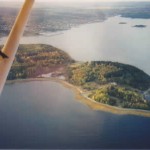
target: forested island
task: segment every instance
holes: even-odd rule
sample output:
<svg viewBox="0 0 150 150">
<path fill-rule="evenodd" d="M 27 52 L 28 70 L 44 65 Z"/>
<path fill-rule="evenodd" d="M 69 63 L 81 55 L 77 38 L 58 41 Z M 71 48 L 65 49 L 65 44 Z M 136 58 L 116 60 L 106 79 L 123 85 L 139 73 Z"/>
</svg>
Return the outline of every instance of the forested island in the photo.
<svg viewBox="0 0 150 150">
<path fill-rule="evenodd" d="M 132 27 L 141 28 L 146 28 L 146 25 L 136 25 Z"/>
<path fill-rule="evenodd" d="M 81 62 L 77 62 L 71 58 L 68 54 L 54 47 L 48 45 L 38 44 L 31 44 L 27 45 L 20 45 L 19 49 L 10 72 L 7 80 L 24 79 L 42 77 L 42 74 L 47 74 L 52 73 L 51 79 L 52 77 L 56 78 L 60 76 L 64 76 L 66 82 L 71 84 L 74 86 L 78 87 L 83 91 L 82 95 L 99 103 L 106 104 L 112 106 L 116 106 L 119 108 L 130 108 L 135 109 L 150 110 L 150 101 L 146 99 L 144 94 L 150 87 L 150 76 L 145 73 L 141 70 L 133 66 L 116 62 L 103 61 Z"/>
<path fill-rule="evenodd" d="M 119 22 L 119 24 L 128 24 L 125 22 Z"/>
</svg>

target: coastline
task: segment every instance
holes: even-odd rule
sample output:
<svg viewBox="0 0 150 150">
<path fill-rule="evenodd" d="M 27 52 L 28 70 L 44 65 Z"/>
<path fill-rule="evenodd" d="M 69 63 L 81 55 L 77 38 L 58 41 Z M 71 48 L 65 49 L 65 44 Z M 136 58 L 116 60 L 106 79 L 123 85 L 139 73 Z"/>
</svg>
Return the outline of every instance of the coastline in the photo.
<svg viewBox="0 0 150 150">
<path fill-rule="evenodd" d="M 58 83 L 69 89 L 71 89 L 75 94 L 75 98 L 82 103 L 86 105 L 92 109 L 94 110 L 98 110 L 107 112 L 119 115 L 133 115 L 146 117 L 150 117 L 150 111 L 137 109 L 129 109 L 121 108 L 100 103 L 93 100 L 89 98 L 84 95 L 83 94 L 82 88 L 81 90 L 80 88 L 69 83 L 67 81 L 56 78 L 31 78 L 29 79 L 20 79 L 8 81 L 7 80 L 6 84 L 12 84 L 25 82 L 40 81 L 50 81 Z"/>
</svg>

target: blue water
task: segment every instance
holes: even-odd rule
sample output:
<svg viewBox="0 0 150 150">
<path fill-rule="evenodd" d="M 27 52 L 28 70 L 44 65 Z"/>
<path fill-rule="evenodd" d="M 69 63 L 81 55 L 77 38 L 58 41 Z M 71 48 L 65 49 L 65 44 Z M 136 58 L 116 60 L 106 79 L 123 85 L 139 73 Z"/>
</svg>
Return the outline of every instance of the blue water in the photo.
<svg viewBox="0 0 150 150">
<path fill-rule="evenodd" d="M 95 111 L 79 101 L 75 99 L 74 93 L 69 89 L 67 89 L 58 83 L 53 82 L 49 81 L 34 81 L 30 82 L 17 83 L 6 85 L 1 97 L 0 98 L 0 148 L 87 148 L 93 148 L 91 149 L 98 148 L 150 148 L 150 142 L 149 144 L 150 134 L 150 118 L 141 117 L 128 115 L 116 115 L 100 111 Z"/>
</svg>

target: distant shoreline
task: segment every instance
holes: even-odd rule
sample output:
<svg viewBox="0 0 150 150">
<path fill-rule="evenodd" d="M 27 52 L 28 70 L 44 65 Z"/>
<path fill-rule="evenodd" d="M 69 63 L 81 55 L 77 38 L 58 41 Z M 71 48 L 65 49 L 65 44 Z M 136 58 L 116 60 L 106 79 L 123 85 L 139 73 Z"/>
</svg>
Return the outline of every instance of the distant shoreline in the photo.
<svg viewBox="0 0 150 150">
<path fill-rule="evenodd" d="M 87 105 L 92 109 L 94 110 L 98 110 L 108 112 L 119 115 L 133 115 L 146 117 L 150 117 L 150 111 L 145 110 L 133 109 L 129 109 L 121 108 L 100 103 L 93 100 L 87 97 L 82 94 L 83 92 L 81 88 L 80 90 L 80 88 L 69 83 L 67 81 L 56 78 L 33 78 L 29 79 L 22 79 L 7 81 L 6 84 L 10 84 L 26 82 L 39 81 L 49 81 L 56 82 L 61 84 L 65 87 L 72 90 L 75 94 L 76 99 L 83 103 Z"/>
</svg>

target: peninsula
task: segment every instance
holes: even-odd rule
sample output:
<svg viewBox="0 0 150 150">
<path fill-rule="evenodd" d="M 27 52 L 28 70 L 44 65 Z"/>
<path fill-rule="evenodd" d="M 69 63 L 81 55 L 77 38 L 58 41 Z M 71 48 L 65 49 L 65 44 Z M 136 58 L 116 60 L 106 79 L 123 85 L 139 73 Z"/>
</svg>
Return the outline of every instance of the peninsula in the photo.
<svg viewBox="0 0 150 150">
<path fill-rule="evenodd" d="M 20 45 L 17 55 L 8 77 L 8 80 L 41 78 L 54 79 L 72 87 L 80 92 L 80 98 L 83 97 L 88 101 L 97 103 L 93 105 L 100 105 L 115 109 L 123 110 L 138 111 L 146 111 L 145 113 L 150 115 L 150 102 L 145 95 L 149 95 L 150 83 L 150 76 L 145 73 L 141 70 L 133 66 L 119 63 L 117 62 L 103 61 L 81 62 L 77 62 L 71 58 L 68 54 L 54 47 L 48 45 L 38 44 L 31 44 L 27 45 Z M 63 77 L 60 81 L 59 77 Z"/>
</svg>

